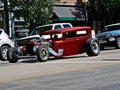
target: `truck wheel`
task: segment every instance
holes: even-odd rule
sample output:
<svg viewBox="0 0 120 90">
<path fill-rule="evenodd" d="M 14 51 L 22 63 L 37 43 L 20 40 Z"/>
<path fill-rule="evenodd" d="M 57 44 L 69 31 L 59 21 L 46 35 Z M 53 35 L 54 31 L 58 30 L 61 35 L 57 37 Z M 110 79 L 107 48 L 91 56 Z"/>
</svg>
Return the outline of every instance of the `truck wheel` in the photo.
<svg viewBox="0 0 120 90">
<path fill-rule="evenodd" d="M 88 56 L 97 56 L 100 52 L 100 47 L 99 43 L 96 39 L 90 38 L 92 39 L 88 39 L 86 42 L 86 52 Z"/>
<path fill-rule="evenodd" d="M 120 48 L 120 37 L 116 38 L 115 46 L 117 50 L 118 49 Z"/>
<path fill-rule="evenodd" d="M 42 62 L 46 62 L 47 61 L 49 57 L 49 53 L 48 48 L 44 46 L 40 46 L 37 50 L 37 56 L 39 61 Z"/>
<path fill-rule="evenodd" d="M 8 61 L 11 63 L 16 63 L 18 60 L 18 53 L 16 48 L 9 48 L 7 54 Z"/>
<path fill-rule="evenodd" d="M 7 52 L 10 47 L 8 46 L 2 46 L 0 49 L 0 57 L 1 61 L 6 61 L 7 59 Z"/>
</svg>

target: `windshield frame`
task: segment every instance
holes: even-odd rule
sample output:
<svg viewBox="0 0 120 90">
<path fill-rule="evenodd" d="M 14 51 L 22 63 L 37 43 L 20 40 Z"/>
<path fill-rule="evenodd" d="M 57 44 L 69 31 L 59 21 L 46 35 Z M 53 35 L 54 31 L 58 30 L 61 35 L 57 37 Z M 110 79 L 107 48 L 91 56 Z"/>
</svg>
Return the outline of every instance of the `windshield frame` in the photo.
<svg viewBox="0 0 120 90">
<path fill-rule="evenodd" d="M 33 30 L 32 31 L 29 35 L 29 36 L 34 35 L 41 35 L 39 34 L 45 31 L 50 30 L 51 30 L 53 26 L 51 25 L 47 26 L 38 27 Z"/>
</svg>

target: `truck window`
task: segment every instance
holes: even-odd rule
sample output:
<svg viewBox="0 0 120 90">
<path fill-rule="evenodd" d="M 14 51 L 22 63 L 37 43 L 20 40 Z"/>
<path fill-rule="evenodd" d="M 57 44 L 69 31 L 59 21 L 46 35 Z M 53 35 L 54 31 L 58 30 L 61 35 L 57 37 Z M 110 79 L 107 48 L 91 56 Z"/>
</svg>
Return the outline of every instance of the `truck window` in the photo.
<svg viewBox="0 0 120 90">
<path fill-rule="evenodd" d="M 66 28 L 72 27 L 68 24 L 63 24 L 63 27 Z"/>
<path fill-rule="evenodd" d="M 56 29 L 62 28 L 61 25 L 57 25 L 53 28 Z"/>
</svg>

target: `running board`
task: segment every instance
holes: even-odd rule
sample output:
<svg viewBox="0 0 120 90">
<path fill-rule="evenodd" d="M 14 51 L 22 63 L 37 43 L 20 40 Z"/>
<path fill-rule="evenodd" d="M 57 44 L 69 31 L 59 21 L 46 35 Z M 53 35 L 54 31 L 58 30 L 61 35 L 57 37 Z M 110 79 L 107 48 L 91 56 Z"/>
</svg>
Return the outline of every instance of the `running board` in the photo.
<svg viewBox="0 0 120 90">
<path fill-rule="evenodd" d="M 38 56 L 18 56 L 19 59 L 25 59 L 32 58 L 36 58 Z"/>
</svg>

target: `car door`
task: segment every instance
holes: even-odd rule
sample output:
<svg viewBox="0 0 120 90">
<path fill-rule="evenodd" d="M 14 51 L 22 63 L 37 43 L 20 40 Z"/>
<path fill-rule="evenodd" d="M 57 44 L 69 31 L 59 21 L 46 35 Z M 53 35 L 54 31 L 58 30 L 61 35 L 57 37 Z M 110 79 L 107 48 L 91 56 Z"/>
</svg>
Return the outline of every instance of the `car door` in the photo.
<svg viewBox="0 0 120 90">
<path fill-rule="evenodd" d="M 78 47 L 76 39 L 76 32 L 68 32 L 64 33 L 63 47 L 64 49 L 64 56 L 73 55 L 78 54 Z"/>
<path fill-rule="evenodd" d="M 87 39 L 88 39 L 89 36 L 88 35 L 87 30 L 81 30 L 76 32 L 77 36 L 77 37 L 76 41 L 77 39 L 77 45 L 79 46 L 77 46 L 80 54 L 81 52 L 82 54 L 82 51 Z"/>
</svg>

